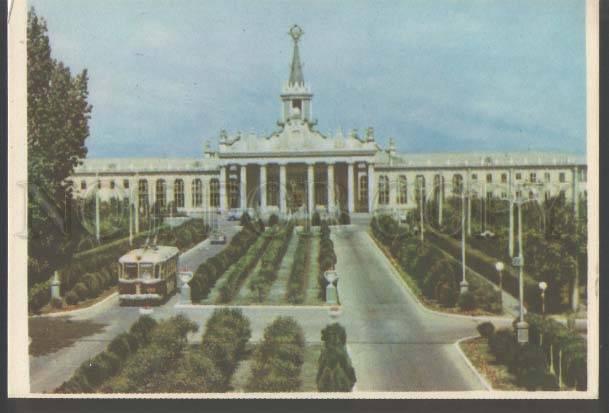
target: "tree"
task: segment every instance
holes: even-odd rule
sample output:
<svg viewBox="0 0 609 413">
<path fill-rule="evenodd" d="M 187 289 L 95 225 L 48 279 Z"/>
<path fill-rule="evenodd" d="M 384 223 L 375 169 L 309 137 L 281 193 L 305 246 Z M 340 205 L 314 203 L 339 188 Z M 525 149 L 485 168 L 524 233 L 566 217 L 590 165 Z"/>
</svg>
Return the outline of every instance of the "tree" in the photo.
<svg viewBox="0 0 609 413">
<path fill-rule="evenodd" d="M 70 208 L 66 206 L 66 200 L 71 199 L 67 179 L 86 154 L 85 140 L 89 135 L 88 123 L 92 107 L 88 102 L 88 77 L 86 69 L 74 76 L 64 64 L 52 58 L 45 20 L 37 16 L 33 8 L 28 11 L 27 40 L 28 144 L 28 223 L 28 244 L 29 249 L 28 266 L 29 282 L 34 283 L 48 278 L 50 271 L 64 261 L 75 247 L 78 232 L 74 226 L 73 233 L 64 223 L 70 222 Z"/>
</svg>

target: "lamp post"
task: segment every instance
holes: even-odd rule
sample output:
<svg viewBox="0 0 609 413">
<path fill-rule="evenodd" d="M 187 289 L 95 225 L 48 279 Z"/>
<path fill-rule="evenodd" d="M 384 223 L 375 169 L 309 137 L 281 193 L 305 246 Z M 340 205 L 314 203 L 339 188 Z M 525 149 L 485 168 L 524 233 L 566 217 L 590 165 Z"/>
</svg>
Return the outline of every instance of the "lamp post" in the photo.
<svg viewBox="0 0 609 413">
<path fill-rule="evenodd" d="M 539 287 L 541 292 L 541 308 L 542 316 L 546 317 L 545 316 L 545 291 L 547 288 L 547 283 L 542 281 L 542 282 L 539 283 Z"/>
<path fill-rule="evenodd" d="M 499 301 L 501 310 L 503 313 L 503 304 L 502 293 L 503 295 L 502 280 L 504 267 L 504 263 L 500 261 L 498 261 L 495 265 L 495 267 L 498 273 L 499 279 Z"/>
<path fill-rule="evenodd" d="M 462 187 L 461 196 L 462 211 L 461 228 L 461 240 L 462 270 L 462 280 L 460 284 L 460 293 L 463 294 L 468 291 L 468 283 L 466 280 L 466 262 L 465 245 L 465 192 Z"/>
</svg>

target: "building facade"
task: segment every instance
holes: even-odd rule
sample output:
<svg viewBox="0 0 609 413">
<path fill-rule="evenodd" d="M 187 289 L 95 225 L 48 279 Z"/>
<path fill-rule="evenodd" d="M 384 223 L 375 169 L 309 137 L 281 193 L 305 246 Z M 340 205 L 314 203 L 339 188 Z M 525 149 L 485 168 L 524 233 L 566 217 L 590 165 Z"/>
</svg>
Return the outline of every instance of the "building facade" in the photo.
<svg viewBox="0 0 609 413">
<path fill-rule="evenodd" d="M 298 45 L 304 32 L 296 25 L 289 30 L 293 41 L 293 53 L 289 77 L 280 95 L 281 113 L 277 131 L 268 136 L 220 132 L 217 150 L 212 150 L 207 144 L 200 158 L 155 159 L 129 158 L 107 159 L 86 159 L 75 171 L 71 179 L 75 197 L 85 197 L 97 188 L 106 196 L 129 197 L 140 212 L 155 204 L 164 207 L 171 204 L 186 214 L 199 214 L 211 210 L 249 209 L 264 215 L 318 210 L 328 212 L 371 213 L 379 210 L 404 211 L 415 208 L 422 199 L 434 199 L 441 204 L 446 197 L 459 196 L 465 190 L 469 196 L 490 196 L 508 199 L 532 197 L 540 199 L 561 195 L 574 202 L 586 195 L 586 157 L 557 153 L 446 153 L 421 154 L 397 153 L 392 138 L 385 149 L 377 143 L 373 128 L 368 128 L 362 137 L 354 130 L 347 137 L 340 132 L 328 137 L 317 130 L 312 108 L 313 94 L 304 79 Z"/>
</svg>

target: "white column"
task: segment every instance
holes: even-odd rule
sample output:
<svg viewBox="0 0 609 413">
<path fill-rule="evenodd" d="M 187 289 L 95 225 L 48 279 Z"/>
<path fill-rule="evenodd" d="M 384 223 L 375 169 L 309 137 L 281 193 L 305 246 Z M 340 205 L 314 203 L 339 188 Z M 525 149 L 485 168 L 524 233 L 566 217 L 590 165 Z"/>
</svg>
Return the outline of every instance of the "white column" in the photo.
<svg viewBox="0 0 609 413">
<path fill-rule="evenodd" d="M 573 191 L 572 198 L 574 206 L 574 212 L 575 218 L 577 221 L 579 214 L 579 205 L 578 182 L 578 178 L 577 167 L 574 167 L 572 171 L 572 193 Z"/>
<path fill-rule="evenodd" d="M 438 204 L 438 223 L 441 227 L 443 220 L 443 208 L 444 186 L 444 175 L 440 173 L 439 178 L 439 184 L 440 186 L 438 192 L 439 197 Z"/>
<path fill-rule="evenodd" d="M 192 208 L 192 196 L 193 194 L 192 189 L 192 185 L 193 179 L 189 177 L 183 179 L 184 203 L 184 210 L 188 210 Z"/>
<path fill-rule="evenodd" d="M 509 235 L 508 248 L 509 256 L 512 257 L 514 256 L 514 207 L 513 198 L 514 196 L 512 186 L 512 175 L 513 177 L 512 169 L 510 169 L 508 175 L 508 188 L 509 210 Z"/>
<path fill-rule="evenodd" d="M 375 196 L 373 195 L 375 194 L 374 190 L 375 184 L 374 185 L 375 180 L 374 173 L 374 166 L 371 162 L 368 165 L 368 213 L 372 213 L 374 209 Z"/>
<path fill-rule="evenodd" d="M 328 210 L 329 212 L 334 209 L 335 198 L 334 191 L 334 164 L 327 164 L 327 192 Z"/>
<path fill-rule="evenodd" d="M 280 211 L 284 213 L 287 212 L 286 195 L 287 176 L 286 169 L 286 164 L 280 164 L 279 169 L 279 183 Z"/>
<path fill-rule="evenodd" d="M 311 214 L 315 211 L 315 202 L 314 171 L 314 164 L 307 164 L 307 174 L 308 196 L 308 212 Z"/>
<path fill-rule="evenodd" d="M 260 164 L 260 181 L 259 185 L 260 201 L 260 209 L 264 212 L 267 207 L 267 170 L 265 164 Z"/>
<path fill-rule="evenodd" d="M 139 201 L 139 181 L 136 176 L 136 178 L 130 182 L 130 188 L 132 196 L 132 201 L 135 215 L 134 218 L 134 229 L 136 234 L 139 233 L 139 210 L 140 206 Z"/>
<path fill-rule="evenodd" d="M 347 178 L 348 183 L 347 188 L 348 208 L 348 212 L 350 213 L 354 212 L 354 189 L 353 185 L 354 177 L 354 164 L 349 162 L 348 167 L 348 180 Z"/>
<path fill-rule="evenodd" d="M 242 210 L 248 209 L 247 208 L 247 165 L 241 165 L 240 168 L 240 206 Z"/>
<path fill-rule="evenodd" d="M 223 214 L 226 210 L 227 199 L 226 194 L 226 184 L 227 180 L 226 173 L 226 166 L 221 166 L 220 169 L 220 183 L 219 187 L 220 195 L 220 210 Z"/>
<path fill-rule="evenodd" d="M 148 185 L 148 196 L 149 200 L 148 205 L 149 205 L 149 209 L 152 210 L 152 206 L 154 203 L 156 199 L 156 180 L 147 179 Z"/>
</svg>

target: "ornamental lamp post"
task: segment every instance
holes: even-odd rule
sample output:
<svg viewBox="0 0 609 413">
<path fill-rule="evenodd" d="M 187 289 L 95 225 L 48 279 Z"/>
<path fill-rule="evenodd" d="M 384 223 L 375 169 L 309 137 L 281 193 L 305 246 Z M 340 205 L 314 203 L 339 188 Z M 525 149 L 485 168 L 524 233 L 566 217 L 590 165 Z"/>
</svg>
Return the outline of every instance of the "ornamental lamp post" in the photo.
<svg viewBox="0 0 609 413">
<path fill-rule="evenodd" d="M 547 283 L 543 281 L 539 283 L 539 287 L 541 292 L 541 308 L 542 316 L 545 316 L 545 291 L 547 288 Z"/>
<path fill-rule="evenodd" d="M 502 313 L 503 311 L 503 301 L 502 296 L 503 292 L 502 281 L 504 267 L 504 263 L 500 261 L 496 262 L 495 267 L 498 273 L 499 279 L 499 300 L 501 308 Z"/>
<path fill-rule="evenodd" d="M 460 294 L 468 293 L 468 283 L 466 279 L 466 264 L 465 241 L 465 192 L 462 187 L 461 196 L 462 215 L 461 224 L 461 238 L 462 272 L 462 280 L 460 283 Z"/>
</svg>

